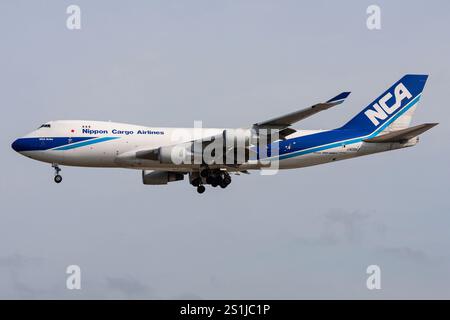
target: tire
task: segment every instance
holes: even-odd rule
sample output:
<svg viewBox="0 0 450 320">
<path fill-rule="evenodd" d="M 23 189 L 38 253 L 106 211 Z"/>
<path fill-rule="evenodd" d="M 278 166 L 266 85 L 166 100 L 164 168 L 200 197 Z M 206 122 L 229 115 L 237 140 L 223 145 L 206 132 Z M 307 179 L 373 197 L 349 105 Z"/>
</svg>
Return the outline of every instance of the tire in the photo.
<svg viewBox="0 0 450 320">
<path fill-rule="evenodd" d="M 211 182 L 212 183 L 210 183 L 212 187 L 216 187 L 220 185 L 221 180 L 220 177 L 214 177 Z"/>
<path fill-rule="evenodd" d="M 201 185 L 197 187 L 197 192 L 200 194 L 204 193 L 206 189 L 203 185 Z"/>
<path fill-rule="evenodd" d="M 200 171 L 200 176 L 204 178 L 207 178 L 210 174 L 209 170 L 208 169 L 204 169 Z"/>
<path fill-rule="evenodd" d="M 62 182 L 62 176 L 60 175 L 56 175 L 54 178 L 55 183 L 59 183 L 58 184 Z"/>
</svg>

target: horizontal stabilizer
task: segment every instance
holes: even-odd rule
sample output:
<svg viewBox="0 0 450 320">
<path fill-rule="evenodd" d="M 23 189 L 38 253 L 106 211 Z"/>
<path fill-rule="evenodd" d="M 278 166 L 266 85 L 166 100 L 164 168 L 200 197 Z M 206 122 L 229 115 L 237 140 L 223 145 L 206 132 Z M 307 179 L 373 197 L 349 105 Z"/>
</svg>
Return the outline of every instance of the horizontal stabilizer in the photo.
<svg viewBox="0 0 450 320">
<path fill-rule="evenodd" d="M 439 123 L 426 123 L 428 124 L 423 124 L 412 127 L 406 128 L 407 129 L 398 130 L 385 134 L 372 138 L 363 141 L 373 143 L 385 143 L 400 142 L 400 143 L 408 141 L 408 140 L 417 136 L 437 125 Z"/>
</svg>

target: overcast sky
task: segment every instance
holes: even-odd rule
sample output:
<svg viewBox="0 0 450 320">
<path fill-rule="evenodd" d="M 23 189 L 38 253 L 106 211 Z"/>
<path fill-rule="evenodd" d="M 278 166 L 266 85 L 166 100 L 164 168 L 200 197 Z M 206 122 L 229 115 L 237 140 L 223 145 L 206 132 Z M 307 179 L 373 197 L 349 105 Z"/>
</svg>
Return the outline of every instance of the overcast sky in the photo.
<svg viewBox="0 0 450 320">
<path fill-rule="evenodd" d="M 290 298 L 450 298 L 450 203 L 449 190 L 450 136 L 448 95 L 450 86 L 449 1 L 376 1 L 381 8 L 382 30 L 370 31 L 366 28 L 366 9 L 373 1 L 176 1 L 0 1 L 0 104 L 2 108 L 0 218 L 0 298 Z M 353 91 L 345 103 L 298 124 L 303 129 L 333 128 L 341 125 L 406 73 L 422 73 L 430 75 L 413 123 L 440 122 L 439 126 L 424 134 L 417 147 L 314 167 L 280 172 L 274 176 L 261 176 L 257 171 L 248 176 L 236 176 L 227 190 L 208 188 L 202 196 L 185 181 L 162 186 L 143 186 L 139 171 L 120 169 L 90 169 L 63 167 L 64 183 L 55 185 L 51 166 L 21 156 L 10 149 L 11 142 L 47 121 L 59 119 L 109 120 L 153 126 L 192 126 L 195 119 L 210 127 L 242 127 L 328 99 L 342 91 Z M 65 268 L 74 263 L 82 269 L 82 291 L 67 291 Z M 66 28 L 66 6 L 74 3 L 82 7 L 81 30 L 71 31 Z M 366 267 L 372 264 L 381 266 L 382 290 L 366 289 Z"/>
</svg>

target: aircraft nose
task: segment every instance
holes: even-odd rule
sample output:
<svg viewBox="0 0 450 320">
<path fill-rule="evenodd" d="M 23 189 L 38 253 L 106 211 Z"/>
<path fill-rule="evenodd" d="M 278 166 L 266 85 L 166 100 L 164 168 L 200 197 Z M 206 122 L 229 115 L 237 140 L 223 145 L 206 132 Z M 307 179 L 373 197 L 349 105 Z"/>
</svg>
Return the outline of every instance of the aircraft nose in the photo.
<svg viewBox="0 0 450 320">
<path fill-rule="evenodd" d="M 17 151 L 15 152 L 20 152 L 20 151 L 22 148 L 23 142 L 22 144 L 22 139 L 16 139 L 12 144 L 11 146 L 13 150 Z"/>
</svg>

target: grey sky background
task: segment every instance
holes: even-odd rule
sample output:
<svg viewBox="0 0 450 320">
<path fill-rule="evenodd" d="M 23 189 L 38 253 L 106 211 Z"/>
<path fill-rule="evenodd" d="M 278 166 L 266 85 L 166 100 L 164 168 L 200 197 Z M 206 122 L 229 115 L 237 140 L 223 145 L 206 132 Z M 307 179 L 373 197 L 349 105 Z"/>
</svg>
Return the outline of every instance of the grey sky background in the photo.
<svg viewBox="0 0 450 320">
<path fill-rule="evenodd" d="M 450 86 L 449 1 L 240 1 L 1 1 L 0 6 L 0 103 L 2 110 L 1 150 L 0 298 L 201 298 L 364 298 L 450 298 L 450 264 L 449 133 L 447 100 Z M 55 185 L 51 166 L 19 156 L 10 147 L 11 142 L 49 120 L 64 119 L 110 120 L 153 126 L 192 126 L 194 120 L 202 120 L 207 127 L 241 127 L 319 102 L 347 89 L 353 92 L 345 104 L 300 123 L 298 129 L 332 128 L 341 125 L 406 73 L 427 73 L 430 77 L 413 123 L 440 122 L 439 126 L 423 135 L 418 147 L 320 166 L 281 172 L 274 176 L 237 176 L 226 190 L 209 189 L 201 196 L 185 181 L 162 187 L 143 186 L 139 170 L 63 168 L 64 183 Z M 382 7 L 382 31 L 369 31 L 366 27 L 366 6 L 375 3 Z M 82 291 L 69 291 L 65 287 L 67 265 L 78 264 L 82 270 Z M 382 267 L 382 291 L 366 290 L 366 267 L 372 263 Z M 82 31 L 66 30 L 67 5 L 78 4 L 82 11 Z"/>
</svg>

